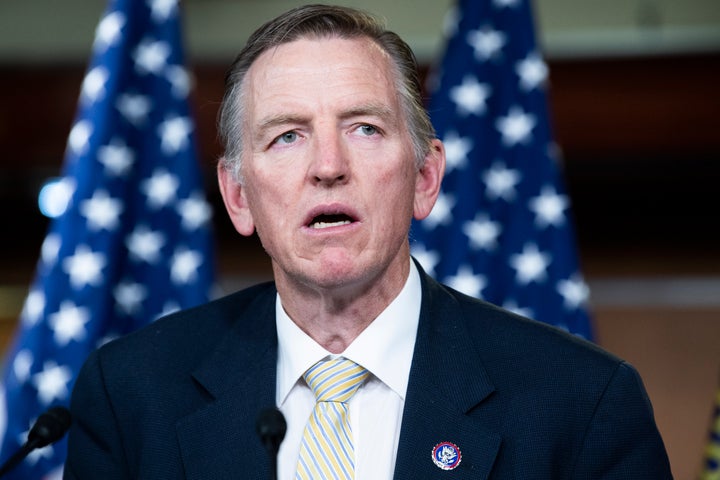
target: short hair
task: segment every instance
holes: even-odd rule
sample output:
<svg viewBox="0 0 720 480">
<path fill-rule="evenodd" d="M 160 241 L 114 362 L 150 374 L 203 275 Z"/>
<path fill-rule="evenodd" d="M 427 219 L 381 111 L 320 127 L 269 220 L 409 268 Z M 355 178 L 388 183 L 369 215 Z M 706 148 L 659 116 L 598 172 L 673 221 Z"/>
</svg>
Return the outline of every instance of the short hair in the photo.
<svg viewBox="0 0 720 480">
<path fill-rule="evenodd" d="M 394 71 L 395 84 L 412 144 L 417 168 L 421 167 L 430 148 L 430 143 L 435 137 L 435 132 L 423 104 L 422 91 L 416 59 L 410 47 L 395 33 L 387 30 L 384 23 L 369 13 L 348 7 L 321 5 L 314 4 L 297 7 L 288 11 L 263 25 L 250 36 L 245 46 L 232 63 L 225 77 L 225 92 L 218 115 L 218 132 L 225 149 L 224 157 L 221 161 L 224 168 L 230 170 L 237 181 L 241 181 L 242 121 L 244 113 L 245 77 L 252 64 L 261 54 L 270 49 L 303 38 L 367 38 L 375 42 L 389 55 Z"/>
</svg>

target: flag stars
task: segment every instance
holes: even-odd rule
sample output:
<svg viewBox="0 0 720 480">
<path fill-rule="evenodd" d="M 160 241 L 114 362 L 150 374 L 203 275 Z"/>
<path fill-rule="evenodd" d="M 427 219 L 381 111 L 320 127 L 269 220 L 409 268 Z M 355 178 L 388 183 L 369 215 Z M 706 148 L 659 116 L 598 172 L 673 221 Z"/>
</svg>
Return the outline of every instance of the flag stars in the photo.
<svg viewBox="0 0 720 480">
<path fill-rule="evenodd" d="M 478 213 L 473 221 L 464 222 L 462 229 L 465 234 L 469 239 L 469 243 L 472 249 L 491 251 L 497 247 L 497 240 L 502 230 L 501 223 L 491 221 L 486 214 Z"/>
<path fill-rule="evenodd" d="M 126 16 L 119 12 L 112 12 L 103 17 L 103 18 L 98 25 L 95 35 L 95 50 L 103 51 L 116 44 L 119 40 L 121 36 L 121 32 L 126 23 Z"/>
<path fill-rule="evenodd" d="M 546 64 L 543 60 L 537 53 L 533 52 L 516 64 L 515 70 L 520 79 L 520 85 L 523 90 L 527 92 L 542 86 L 546 83 L 548 75 L 548 68 Z"/>
<path fill-rule="evenodd" d="M 167 79 L 171 85 L 171 91 L 174 96 L 179 99 L 183 99 L 187 98 L 192 87 L 191 77 L 188 72 L 184 67 L 178 65 L 174 65 L 167 68 L 166 73 Z"/>
<path fill-rule="evenodd" d="M 496 122 L 496 127 L 502 136 L 502 141 L 506 146 L 511 147 L 519 143 L 528 144 L 532 139 L 531 133 L 537 122 L 535 116 L 525 112 L 518 106 L 513 106 L 510 110 L 507 116 L 498 118 Z"/>
<path fill-rule="evenodd" d="M 88 143 L 93 132 L 92 124 L 86 120 L 82 120 L 74 124 L 68 136 L 68 146 L 72 153 L 76 155 L 81 155 L 87 152 L 88 148 Z"/>
<path fill-rule="evenodd" d="M 530 198 L 529 205 L 530 209 L 536 214 L 535 223 L 539 228 L 545 228 L 550 225 L 557 227 L 562 226 L 565 221 L 565 216 L 564 212 L 569 206 L 569 201 L 566 195 L 558 195 L 552 186 L 544 186 L 541 193 L 538 197 Z"/>
<path fill-rule="evenodd" d="M 510 264 L 516 271 L 516 278 L 519 283 L 523 285 L 527 285 L 531 282 L 543 282 L 547 277 L 547 268 L 551 262 L 551 256 L 546 253 L 540 252 L 536 244 L 526 244 L 521 254 L 515 254 L 510 257 Z"/>
<path fill-rule="evenodd" d="M 124 177 L 129 173 L 135 161 L 135 154 L 121 139 L 114 139 L 110 144 L 99 147 L 98 152 L 98 160 L 104 167 L 106 172 L 110 175 L 116 177 Z"/>
<path fill-rule="evenodd" d="M 171 280 L 176 284 L 186 284 L 194 281 L 197 276 L 197 269 L 202 264 L 203 258 L 199 252 L 190 250 L 182 247 L 176 251 L 171 260 Z"/>
<path fill-rule="evenodd" d="M 125 281 L 117 285 L 113 292 L 117 305 L 119 310 L 127 315 L 135 315 L 141 312 L 142 302 L 146 299 L 148 294 L 147 289 L 141 284 L 135 282 Z"/>
<path fill-rule="evenodd" d="M 98 231 L 102 230 L 111 231 L 116 229 L 119 225 L 119 219 L 124 207 L 122 202 L 109 196 L 107 191 L 103 190 L 96 190 L 91 198 L 83 201 L 79 207 L 80 213 L 86 218 L 88 229 L 92 231 Z"/>
<path fill-rule="evenodd" d="M 108 69 L 102 66 L 98 66 L 88 72 L 83 81 L 81 89 L 81 96 L 83 100 L 93 103 L 104 98 L 106 91 L 105 86 L 109 78 L 109 74 Z"/>
<path fill-rule="evenodd" d="M 95 286 L 101 285 L 103 280 L 102 274 L 102 270 L 108 262 L 103 254 L 91 251 L 87 245 L 78 245 L 74 254 L 64 259 L 63 264 L 64 271 L 69 275 L 71 285 L 74 289 L 78 290 L 88 285 Z"/>
<path fill-rule="evenodd" d="M 471 114 L 478 115 L 482 115 L 486 110 L 486 102 L 491 93 L 490 87 L 485 84 L 481 84 L 474 76 L 465 76 L 461 85 L 451 88 L 449 92 L 450 98 L 455 104 L 459 115 L 466 116 Z"/>
<path fill-rule="evenodd" d="M 557 286 L 557 290 L 564 299 L 564 305 L 567 310 L 575 310 L 585 305 L 589 297 L 589 289 L 587 285 L 579 274 L 575 274 L 572 278 L 559 281 Z"/>
<path fill-rule="evenodd" d="M 421 244 L 417 243 L 412 246 L 412 256 L 418 261 L 422 267 L 429 275 L 434 276 L 436 267 L 440 261 L 440 254 L 436 251 L 428 250 Z"/>
<path fill-rule="evenodd" d="M 34 357 L 32 351 L 28 349 L 23 349 L 18 352 L 13 361 L 12 366 L 13 373 L 15 376 L 19 384 L 23 384 L 30 378 L 32 366 L 34 362 Z"/>
<path fill-rule="evenodd" d="M 56 344 L 60 347 L 64 347 L 71 341 L 80 342 L 86 338 L 86 334 L 85 325 L 90 321 L 90 314 L 88 309 L 84 307 L 79 307 L 71 301 L 63 301 L 60 306 L 59 310 L 48 317 L 49 324 L 54 333 L 54 337 Z"/>
<path fill-rule="evenodd" d="M 456 274 L 445 279 L 445 283 L 456 290 L 468 295 L 478 298 L 482 298 L 482 291 L 487 285 L 487 281 L 484 276 L 475 274 L 470 266 L 466 265 L 461 265 Z"/>
<path fill-rule="evenodd" d="M 175 199 L 177 190 L 180 183 L 177 176 L 170 173 L 164 169 L 156 169 L 152 176 L 141 183 L 140 189 L 147 196 L 149 208 L 157 209 L 162 208 Z"/>
<path fill-rule="evenodd" d="M 424 219 L 423 224 L 427 229 L 432 229 L 441 224 L 446 225 L 452 221 L 452 210 L 455 204 L 455 200 L 453 196 L 445 193 L 441 191 L 433 208 L 430 214 Z"/>
<path fill-rule="evenodd" d="M 486 61 L 498 55 L 501 50 L 507 42 L 506 35 L 500 31 L 495 30 L 488 26 L 486 26 L 478 30 L 470 31 L 467 35 L 466 39 L 469 45 L 473 48 L 475 57 L 479 61 Z"/>
<path fill-rule="evenodd" d="M 45 292 L 37 287 L 30 292 L 26 298 L 21 315 L 23 322 L 28 328 L 38 323 L 44 311 L 46 304 Z"/>
<path fill-rule="evenodd" d="M 486 187 L 486 195 L 493 200 L 501 198 L 507 201 L 512 201 L 516 195 L 516 187 L 521 180 L 521 173 L 517 170 L 507 168 L 503 162 L 497 161 L 489 169 L 482 173 L 482 179 Z"/>
<path fill-rule="evenodd" d="M 178 202 L 178 212 L 182 220 L 182 225 L 186 230 L 191 231 L 195 230 L 206 224 L 212 215 L 211 207 L 199 193 L 195 193 L 187 199 Z"/>
<path fill-rule="evenodd" d="M 149 0 L 148 5 L 151 10 L 151 18 L 157 23 L 166 22 L 170 17 L 170 16 L 175 14 L 177 10 L 177 0 Z"/>
<path fill-rule="evenodd" d="M 62 243 L 59 234 L 51 233 L 46 236 L 41 247 L 41 260 L 45 267 L 51 267 L 57 260 Z"/>
<path fill-rule="evenodd" d="M 147 121 L 149 114 L 152 109 L 152 103 L 149 97 L 137 94 L 126 93 L 119 96 L 116 103 L 116 107 L 123 117 L 130 123 L 137 128 L 141 128 Z"/>
<path fill-rule="evenodd" d="M 471 139 L 467 137 L 460 137 L 455 130 L 447 133 L 443 139 L 443 143 L 445 147 L 447 166 L 447 172 L 466 167 L 467 163 L 467 156 L 473 148 L 473 143 Z"/>
<path fill-rule="evenodd" d="M 133 53 L 133 59 L 135 63 L 136 71 L 141 74 L 150 74 L 157 75 L 161 74 L 167 64 L 168 59 L 171 51 L 169 43 L 162 41 L 157 41 L 150 39 L 144 39 L 137 47 Z"/>
<path fill-rule="evenodd" d="M 160 252 L 166 241 L 164 235 L 158 231 L 153 231 L 143 225 L 137 227 L 126 239 L 126 245 L 130 254 L 130 258 L 136 261 L 142 261 L 151 264 L 155 264 L 160 258 Z"/>
<path fill-rule="evenodd" d="M 517 7 L 520 3 L 521 0 L 493 0 L 493 5 L 498 8 L 510 7 L 512 8 Z"/>
<path fill-rule="evenodd" d="M 46 406 L 56 401 L 63 401 L 69 396 L 68 384 L 73 376 L 69 367 L 59 365 L 54 361 L 50 360 L 44 363 L 43 370 L 32 377 L 32 380 L 38 392 L 38 399 L 42 404 Z"/>
<path fill-rule="evenodd" d="M 158 126 L 158 133 L 161 138 L 161 148 L 166 155 L 170 155 L 175 154 L 189 145 L 190 135 L 193 130 L 193 123 L 189 118 L 177 116 L 167 119 Z"/>
</svg>

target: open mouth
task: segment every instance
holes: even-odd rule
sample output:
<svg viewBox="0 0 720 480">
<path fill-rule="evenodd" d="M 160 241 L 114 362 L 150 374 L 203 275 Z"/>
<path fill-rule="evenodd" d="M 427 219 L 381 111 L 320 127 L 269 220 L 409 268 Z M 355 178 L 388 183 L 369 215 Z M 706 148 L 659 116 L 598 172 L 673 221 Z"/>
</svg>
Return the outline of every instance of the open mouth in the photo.
<svg viewBox="0 0 720 480">
<path fill-rule="evenodd" d="M 347 214 L 321 214 L 314 217 L 313 218 L 308 225 L 311 229 L 322 229 L 347 225 L 353 222 L 355 220 Z"/>
</svg>

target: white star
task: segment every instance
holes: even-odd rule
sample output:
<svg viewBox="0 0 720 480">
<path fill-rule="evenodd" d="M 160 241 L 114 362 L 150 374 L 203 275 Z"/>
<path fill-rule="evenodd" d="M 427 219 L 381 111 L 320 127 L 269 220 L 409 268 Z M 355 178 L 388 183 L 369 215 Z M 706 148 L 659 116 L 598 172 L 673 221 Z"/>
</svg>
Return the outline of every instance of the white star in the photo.
<svg viewBox="0 0 720 480">
<path fill-rule="evenodd" d="M 33 382 L 38 392 L 38 400 L 44 405 L 48 405 L 57 400 L 65 400 L 68 396 L 68 383 L 72 377 L 72 371 L 66 366 L 59 366 L 56 362 L 51 360 L 44 363 L 43 371 L 38 373 L 33 376 Z"/>
<path fill-rule="evenodd" d="M 92 103 L 102 99 L 105 95 L 105 87 L 106 83 L 109 78 L 109 72 L 104 66 L 98 66 L 88 72 L 83 81 L 81 89 L 81 97 L 84 101 L 88 101 Z"/>
<path fill-rule="evenodd" d="M 29 293 L 25 301 L 21 315 L 22 321 L 26 326 L 30 327 L 36 324 L 40 319 L 44 311 L 46 303 L 45 295 L 43 290 L 39 288 L 35 288 Z"/>
<path fill-rule="evenodd" d="M 150 98 L 139 94 L 123 94 L 118 97 L 116 104 L 116 107 L 126 120 L 133 125 L 138 128 L 145 124 L 152 107 L 152 103 Z"/>
<path fill-rule="evenodd" d="M 520 4 L 519 3 L 520 0 L 493 0 L 493 4 L 497 7 L 499 8 L 508 7 L 516 7 Z"/>
<path fill-rule="evenodd" d="M 27 349 L 23 349 L 17 353 L 13 362 L 13 372 L 18 381 L 19 384 L 23 384 L 29 379 L 32 366 L 34 362 L 34 357 L 32 351 Z"/>
<path fill-rule="evenodd" d="M 212 216 L 212 211 L 210 206 L 200 193 L 196 192 L 187 199 L 179 200 L 177 210 L 182 219 L 182 225 L 186 230 L 193 231 L 205 225 Z"/>
<path fill-rule="evenodd" d="M 157 41 L 150 39 L 143 39 L 132 54 L 135 64 L 136 71 L 141 74 L 148 74 L 159 75 L 165 67 L 171 51 L 169 44 L 163 41 Z"/>
<path fill-rule="evenodd" d="M 551 257 L 549 254 L 540 252 L 536 244 L 529 244 L 524 247 L 522 254 L 515 254 L 510 257 L 510 264 L 516 271 L 516 277 L 518 282 L 525 285 L 533 281 L 540 282 L 544 281 L 547 277 L 546 270 L 551 262 Z"/>
<path fill-rule="evenodd" d="M 481 29 L 468 32 L 466 40 L 474 50 L 475 58 L 479 61 L 485 61 L 497 55 L 507 42 L 506 35 L 499 31 L 486 26 Z"/>
<path fill-rule="evenodd" d="M 170 155 L 177 153 L 188 146 L 191 132 L 193 131 L 193 123 L 189 118 L 176 116 L 168 119 L 161 123 L 158 127 L 158 134 L 161 138 L 161 148 L 165 154 Z"/>
<path fill-rule="evenodd" d="M 439 224 L 446 225 L 452 221 L 452 210 L 455 204 L 454 196 L 445 193 L 441 191 L 431 212 L 422 222 L 423 227 L 429 230 L 436 228 Z"/>
<path fill-rule="evenodd" d="M 461 18 L 460 9 L 456 6 L 452 5 L 448 10 L 443 20 L 443 35 L 445 38 L 449 38 L 457 32 L 459 24 Z"/>
<path fill-rule="evenodd" d="M 130 254 L 130 258 L 136 261 L 143 261 L 152 264 L 156 263 L 160 258 L 160 252 L 165 243 L 165 239 L 162 233 L 156 231 L 152 231 L 145 226 L 140 225 L 126 238 L 126 245 Z"/>
<path fill-rule="evenodd" d="M 523 90 L 530 91 L 540 86 L 545 84 L 548 76 L 548 69 L 546 64 L 543 60 L 537 53 L 534 52 L 529 54 L 526 58 L 520 61 L 516 65 L 515 70 L 520 78 L 520 85 Z"/>
<path fill-rule="evenodd" d="M 476 249 L 489 250 L 494 250 L 497 246 L 497 240 L 502 230 L 501 223 L 491 221 L 486 214 L 478 213 L 473 221 L 464 222 L 462 229 L 465 234 L 469 239 L 471 248 Z"/>
<path fill-rule="evenodd" d="M 94 48 L 100 51 L 105 50 L 116 43 L 120 38 L 121 30 L 124 26 L 126 22 L 125 16 L 119 12 L 111 12 L 104 17 L 99 23 L 95 33 L 95 41 Z"/>
<path fill-rule="evenodd" d="M 106 190 L 96 190 L 91 198 L 81 202 L 79 208 L 81 215 L 86 218 L 88 229 L 92 231 L 104 230 L 109 231 L 115 230 L 119 224 L 119 218 L 124 208 L 123 203 L 117 199 L 111 198 Z"/>
<path fill-rule="evenodd" d="M 435 268 L 440 260 L 439 254 L 435 251 L 428 250 L 421 244 L 415 243 L 412 247 L 412 255 L 420 264 L 425 271 L 431 276 L 435 276 Z"/>
<path fill-rule="evenodd" d="M 444 281 L 447 285 L 467 295 L 482 299 L 482 290 L 487 286 L 487 282 L 484 276 L 474 274 L 472 268 L 467 265 L 462 265 L 458 270 L 457 274 L 453 276 L 447 277 Z"/>
<path fill-rule="evenodd" d="M 457 110 L 460 115 L 465 116 L 471 114 L 480 115 L 484 113 L 486 109 L 486 102 L 492 91 L 488 85 L 479 83 L 476 77 L 466 76 L 463 80 L 462 84 L 454 87 L 450 89 L 449 94 L 450 98 L 456 105 Z"/>
<path fill-rule="evenodd" d="M 48 268 L 55 264 L 57 260 L 62 241 L 60 235 L 52 233 L 47 235 L 41 247 L 41 262 Z"/>
<path fill-rule="evenodd" d="M 88 143 L 93 131 L 92 124 L 86 120 L 82 120 L 74 124 L 71 130 L 68 139 L 68 148 L 76 155 L 83 155 L 88 149 Z"/>
<path fill-rule="evenodd" d="M 491 167 L 482 174 L 482 178 L 486 186 L 486 195 L 493 200 L 501 198 L 507 201 L 511 201 L 515 198 L 516 192 L 515 187 L 522 179 L 521 174 L 518 170 L 508 169 L 503 162 L 496 161 Z"/>
<path fill-rule="evenodd" d="M 188 72 L 184 67 L 177 65 L 171 65 L 166 70 L 166 76 L 171 85 L 171 92 L 176 98 L 183 99 L 187 98 L 191 90 L 192 86 L 191 77 Z"/>
<path fill-rule="evenodd" d="M 511 109 L 507 116 L 498 118 L 496 122 L 496 127 L 502 135 L 502 140 L 505 145 L 511 147 L 519 143 L 528 143 L 532 137 L 531 132 L 536 124 L 536 119 L 534 115 L 523 112 L 521 108 L 516 106 Z"/>
<path fill-rule="evenodd" d="M 109 144 L 99 147 L 98 152 L 98 161 L 105 167 L 105 171 L 109 174 L 116 177 L 125 176 L 130 172 L 131 168 L 135 161 L 134 151 L 127 146 L 121 139 L 115 139 Z"/>
<path fill-rule="evenodd" d="M 157 319 L 178 311 L 181 309 L 180 305 L 176 302 L 172 300 L 168 300 L 163 306 L 162 311 L 157 314 L 153 319 Z"/>
<path fill-rule="evenodd" d="M 171 260 L 171 279 L 176 284 L 186 284 L 194 281 L 197 275 L 197 269 L 202 263 L 203 257 L 199 252 L 180 247 L 180 248 L 176 250 Z"/>
<path fill-rule="evenodd" d="M 148 197 L 148 205 L 154 209 L 158 209 L 168 204 L 175 199 L 176 193 L 180 183 L 176 175 L 174 175 L 163 169 L 157 169 L 151 177 L 141 182 L 140 190 Z"/>
<path fill-rule="evenodd" d="M 549 186 L 545 186 L 539 196 L 530 199 L 529 204 L 530 209 L 535 212 L 536 216 L 535 221 L 536 225 L 540 228 L 545 228 L 550 225 L 557 226 L 561 226 L 565 221 L 565 217 L 564 210 L 568 208 L 569 204 L 568 196 L 563 195 L 558 195 L 553 187 Z"/>
<path fill-rule="evenodd" d="M 142 306 L 142 302 L 147 298 L 147 289 L 142 284 L 126 281 L 118 284 L 114 290 L 114 295 L 118 308 L 127 315 L 134 315 L 140 312 Z"/>
<path fill-rule="evenodd" d="M 572 278 L 559 281 L 557 287 L 557 291 L 563 296 L 565 308 L 569 310 L 573 310 L 582 306 L 587 302 L 590 293 L 587 284 L 585 283 L 580 275 L 576 274 Z"/>
<path fill-rule="evenodd" d="M 472 139 L 468 137 L 461 137 L 454 131 L 449 131 L 442 140 L 445 147 L 447 170 L 449 172 L 457 168 L 464 168 L 467 164 L 467 156 L 473 147 Z"/>
<path fill-rule="evenodd" d="M 151 10 L 151 15 L 154 21 L 158 23 L 166 21 L 170 16 L 175 14 L 177 10 L 177 0 L 148 0 L 148 4 Z"/>
<path fill-rule="evenodd" d="M 88 309 L 84 307 L 78 307 L 71 301 L 63 301 L 58 311 L 48 316 L 48 322 L 51 328 L 54 332 L 54 339 L 58 346 L 64 347 L 72 340 L 79 342 L 85 339 L 86 335 L 85 325 L 90 319 L 90 313 Z"/>
<path fill-rule="evenodd" d="M 98 286 L 103 282 L 102 270 L 105 266 L 107 261 L 104 255 L 100 253 L 92 252 L 87 245 L 80 245 L 76 247 L 74 255 L 65 258 L 63 262 L 63 269 L 69 276 L 72 287 L 76 289 L 80 289 L 87 285 Z"/>
</svg>

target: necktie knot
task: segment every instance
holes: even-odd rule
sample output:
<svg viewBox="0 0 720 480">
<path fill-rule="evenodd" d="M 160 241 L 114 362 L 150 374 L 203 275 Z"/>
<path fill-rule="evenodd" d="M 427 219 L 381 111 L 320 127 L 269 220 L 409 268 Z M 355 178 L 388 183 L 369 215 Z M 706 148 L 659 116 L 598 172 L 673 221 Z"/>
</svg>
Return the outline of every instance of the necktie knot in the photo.
<svg viewBox="0 0 720 480">
<path fill-rule="evenodd" d="M 304 377 L 314 394 L 318 402 L 348 402 L 368 376 L 369 372 L 361 366 L 345 358 L 340 357 L 335 359 L 318 362 L 305 372 Z"/>
</svg>

